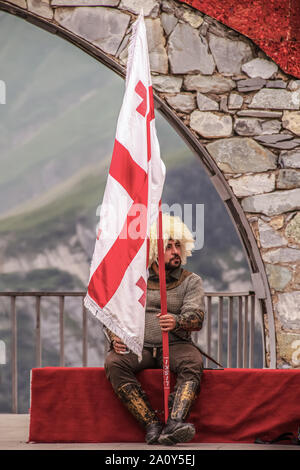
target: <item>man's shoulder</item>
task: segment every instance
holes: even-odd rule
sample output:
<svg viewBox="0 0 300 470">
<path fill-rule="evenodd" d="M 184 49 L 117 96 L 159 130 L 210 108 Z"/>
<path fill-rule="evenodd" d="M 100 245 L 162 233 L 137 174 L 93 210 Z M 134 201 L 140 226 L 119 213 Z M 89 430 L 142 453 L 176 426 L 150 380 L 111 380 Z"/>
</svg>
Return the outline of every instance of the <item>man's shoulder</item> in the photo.
<svg viewBox="0 0 300 470">
<path fill-rule="evenodd" d="M 184 279 L 189 278 L 189 280 L 198 280 L 202 281 L 202 280 L 201 276 L 191 271 L 189 271 L 185 269 L 183 269 L 182 272 L 182 277 L 184 277 Z"/>
<path fill-rule="evenodd" d="M 181 283 L 186 286 L 187 289 L 203 289 L 203 282 L 201 276 L 193 272 L 187 270 L 183 270 Z"/>
</svg>

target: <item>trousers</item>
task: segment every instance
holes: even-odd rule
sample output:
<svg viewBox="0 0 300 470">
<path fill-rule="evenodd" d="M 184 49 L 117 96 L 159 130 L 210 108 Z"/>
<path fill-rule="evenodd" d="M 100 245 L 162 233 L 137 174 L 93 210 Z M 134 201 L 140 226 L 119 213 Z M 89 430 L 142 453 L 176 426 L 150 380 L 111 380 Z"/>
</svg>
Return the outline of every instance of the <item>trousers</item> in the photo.
<svg viewBox="0 0 300 470">
<path fill-rule="evenodd" d="M 139 363 L 137 356 L 131 352 L 127 354 L 118 354 L 113 350 L 108 353 L 104 366 L 106 375 L 112 386 L 115 392 L 123 385 L 128 383 L 139 384 L 135 374 L 145 369 L 163 368 L 162 359 L 163 354 L 162 347 L 156 348 L 156 353 L 154 358 L 153 349 L 144 347 L 142 354 L 142 359 Z M 176 376 L 175 392 L 179 385 L 187 381 L 195 381 L 200 388 L 201 379 L 203 371 L 203 361 L 201 353 L 196 346 L 190 343 L 174 343 L 169 345 L 170 367 L 170 371 L 174 372 Z"/>
</svg>

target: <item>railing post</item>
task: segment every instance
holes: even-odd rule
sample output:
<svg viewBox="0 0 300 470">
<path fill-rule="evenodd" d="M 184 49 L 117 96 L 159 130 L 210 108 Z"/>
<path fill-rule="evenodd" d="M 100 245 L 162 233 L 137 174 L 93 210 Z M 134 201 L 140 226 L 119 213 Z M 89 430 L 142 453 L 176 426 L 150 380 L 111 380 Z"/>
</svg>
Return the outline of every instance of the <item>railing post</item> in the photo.
<svg viewBox="0 0 300 470">
<path fill-rule="evenodd" d="M 238 313 L 237 332 L 237 368 L 241 368 L 242 366 L 242 299 L 239 295 L 238 302 Z"/>
<path fill-rule="evenodd" d="M 208 355 L 211 355 L 211 308 L 212 300 L 210 296 L 208 296 L 207 299 L 207 322 L 206 337 L 207 351 Z M 208 367 L 208 360 L 209 359 L 205 358 L 205 366 Z"/>
<path fill-rule="evenodd" d="M 17 361 L 17 328 L 16 305 L 16 296 L 12 296 L 11 299 L 11 358 L 11 364 L 12 386 L 12 412 L 17 414 L 18 410 L 18 384 Z"/>
<path fill-rule="evenodd" d="M 228 324 L 227 343 L 227 367 L 230 368 L 232 367 L 232 331 L 233 311 L 233 297 L 229 297 L 228 310 Z"/>
<path fill-rule="evenodd" d="M 218 315 L 218 361 L 221 365 L 222 361 L 222 357 L 223 337 L 223 297 L 221 296 L 219 296 Z"/>
<path fill-rule="evenodd" d="M 60 367 L 64 367 L 65 363 L 64 356 L 64 297 L 62 294 L 59 298 L 59 324 L 60 344 Z"/>
<path fill-rule="evenodd" d="M 243 340 L 243 368 L 248 368 L 248 319 L 248 300 L 249 296 L 244 296 L 244 311 Z"/>
<path fill-rule="evenodd" d="M 254 363 L 254 338 L 255 318 L 255 296 L 252 294 L 250 298 L 251 299 L 250 314 L 250 329 L 249 348 L 250 348 L 249 355 L 249 367 L 253 369 Z"/>
<path fill-rule="evenodd" d="M 41 359 L 41 323 L 40 310 L 41 296 L 37 296 L 36 299 L 36 367 L 41 367 L 42 360 Z"/>
</svg>

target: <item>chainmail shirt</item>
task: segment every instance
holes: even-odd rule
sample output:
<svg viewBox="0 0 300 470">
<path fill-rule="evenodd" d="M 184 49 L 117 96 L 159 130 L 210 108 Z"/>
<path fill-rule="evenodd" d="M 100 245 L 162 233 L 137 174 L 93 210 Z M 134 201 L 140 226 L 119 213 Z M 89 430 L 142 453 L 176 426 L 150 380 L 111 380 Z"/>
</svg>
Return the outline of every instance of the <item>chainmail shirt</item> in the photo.
<svg viewBox="0 0 300 470">
<path fill-rule="evenodd" d="M 175 329 L 169 332 L 169 343 L 180 342 L 191 342 L 191 332 L 200 330 L 204 319 L 204 313 L 205 309 L 204 302 L 204 292 L 201 279 L 198 275 L 185 270 L 180 267 L 166 274 L 167 302 L 167 312 L 175 317 L 176 321 L 176 325 Z M 144 346 L 149 347 L 156 347 L 162 345 L 162 334 L 158 319 L 156 315 L 161 312 L 160 290 L 158 274 L 150 267 L 147 289 L 147 298 L 145 320 L 145 327 Z"/>
</svg>

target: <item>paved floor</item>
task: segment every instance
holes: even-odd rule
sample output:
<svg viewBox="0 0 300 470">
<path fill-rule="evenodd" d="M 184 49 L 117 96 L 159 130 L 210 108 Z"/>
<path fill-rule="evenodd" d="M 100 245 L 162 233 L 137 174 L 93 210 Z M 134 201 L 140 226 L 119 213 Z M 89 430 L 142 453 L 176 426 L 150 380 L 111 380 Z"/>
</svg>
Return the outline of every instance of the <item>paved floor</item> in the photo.
<svg viewBox="0 0 300 470">
<path fill-rule="evenodd" d="M 152 446 L 148 446 L 142 443 L 94 443 L 96 444 L 72 443 L 68 444 L 62 443 L 55 444 L 49 443 L 35 444 L 37 443 L 28 443 L 29 415 L 23 414 L 0 414 L 0 450 L 77 450 L 107 450 L 122 451 L 135 450 L 140 451 L 149 450 L 153 451 L 172 450 L 176 448 L 176 452 L 189 450 L 193 451 L 210 450 L 265 450 L 300 450 L 300 446 L 290 445 L 280 445 L 242 444 L 232 444 L 218 443 L 210 444 L 206 443 L 188 444 L 178 444 L 172 448 L 158 445 Z"/>
</svg>

